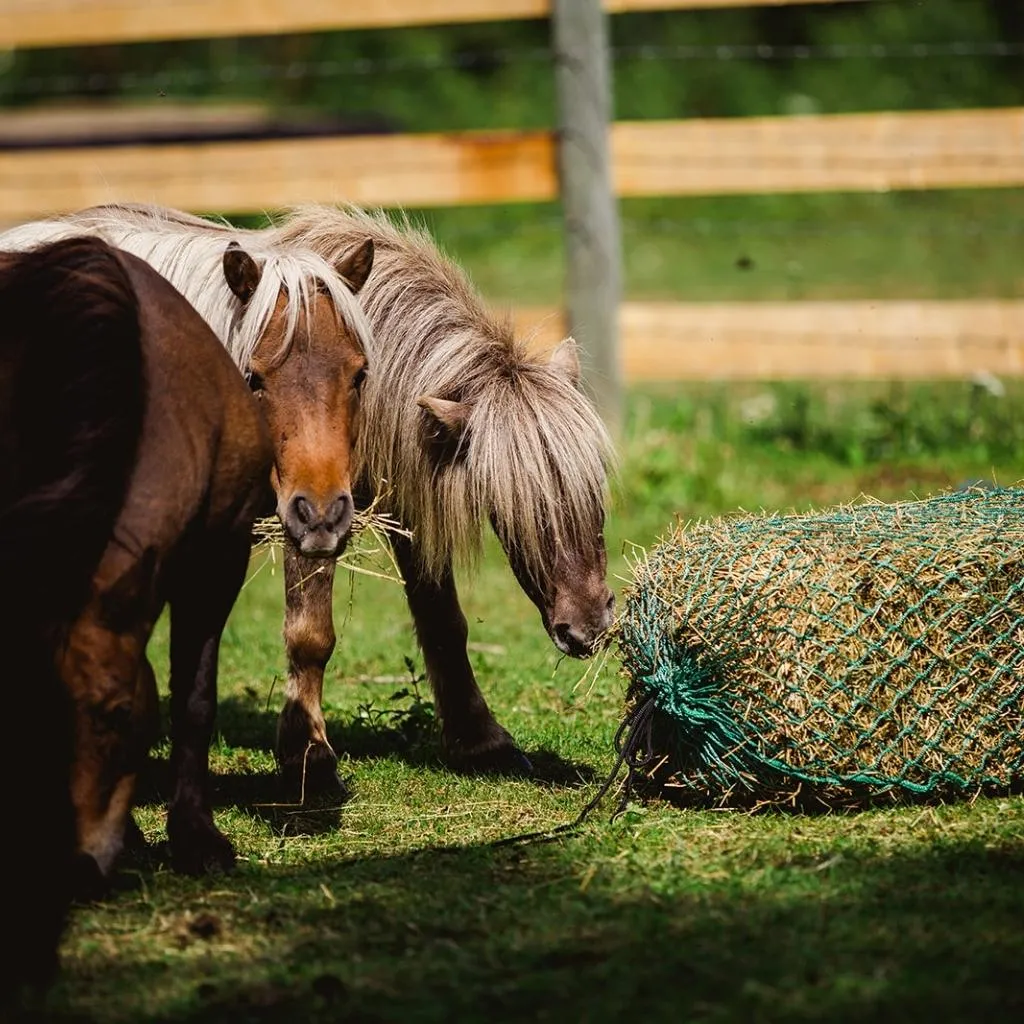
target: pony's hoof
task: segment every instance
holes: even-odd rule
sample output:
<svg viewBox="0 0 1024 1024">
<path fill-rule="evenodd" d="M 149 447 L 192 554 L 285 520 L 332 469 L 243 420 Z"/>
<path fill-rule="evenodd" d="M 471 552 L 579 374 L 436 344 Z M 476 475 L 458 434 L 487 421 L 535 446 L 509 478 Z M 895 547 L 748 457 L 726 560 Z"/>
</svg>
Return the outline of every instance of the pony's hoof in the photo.
<svg viewBox="0 0 1024 1024">
<path fill-rule="evenodd" d="M 73 900 L 78 903 L 84 904 L 99 901 L 109 895 L 111 887 L 110 882 L 102 873 L 95 859 L 87 853 L 77 853 L 73 862 L 70 883 L 70 888 Z"/>
<path fill-rule="evenodd" d="M 531 778 L 534 773 L 533 765 L 521 749 L 510 743 L 495 747 L 449 755 L 448 762 L 454 770 L 466 774 L 487 775 L 514 778 Z"/>
<path fill-rule="evenodd" d="M 232 844 L 214 825 L 203 823 L 178 823 L 177 827 L 173 827 L 169 819 L 168 828 L 172 868 L 178 873 L 197 876 L 218 872 L 229 872 L 235 867 L 236 855 Z"/>
<path fill-rule="evenodd" d="M 339 776 L 337 760 L 332 751 L 324 744 L 314 744 L 309 747 L 300 758 L 283 761 L 281 765 L 282 782 L 288 799 L 305 807 L 326 807 L 337 806 L 348 800 L 349 791 Z"/>
</svg>

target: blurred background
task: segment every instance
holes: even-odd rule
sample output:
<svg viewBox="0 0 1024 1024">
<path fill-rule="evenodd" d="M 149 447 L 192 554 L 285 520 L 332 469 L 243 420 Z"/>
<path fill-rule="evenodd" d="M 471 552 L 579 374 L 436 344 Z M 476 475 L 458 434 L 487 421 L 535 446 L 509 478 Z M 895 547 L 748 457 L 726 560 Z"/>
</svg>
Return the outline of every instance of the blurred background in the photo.
<svg viewBox="0 0 1024 1024">
<path fill-rule="evenodd" d="M 0 34 L 0 221 L 11 222 L 109 200 L 157 201 L 254 225 L 292 202 L 345 200 L 407 211 L 465 265 L 489 301 L 513 311 L 525 332 L 546 343 L 570 327 L 589 355 L 590 378 L 612 423 L 622 422 L 625 499 L 649 533 L 672 517 L 745 506 L 803 506 L 857 495 L 905 496 L 975 478 L 1016 481 L 1024 449 L 1018 382 L 1024 359 L 1024 5 L 1000 0 L 859 0 L 805 3 L 722 0 L 607 0 L 593 59 L 609 73 L 607 138 L 614 266 L 608 269 L 615 324 L 577 306 L 566 316 L 566 180 L 558 174 L 559 146 L 578 116 L 559 84 L 557 17 L 573 19 L 573 3 L 538 0 L 416 0 L 245 4 L 191 0 L 1 0 Z"/>
</svg>

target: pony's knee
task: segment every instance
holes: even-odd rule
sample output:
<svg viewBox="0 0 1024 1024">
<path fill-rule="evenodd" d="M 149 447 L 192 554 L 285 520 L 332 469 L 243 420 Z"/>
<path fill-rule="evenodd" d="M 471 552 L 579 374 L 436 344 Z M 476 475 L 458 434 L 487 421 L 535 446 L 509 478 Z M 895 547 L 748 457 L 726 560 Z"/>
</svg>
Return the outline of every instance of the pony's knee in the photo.
<svg viewBox="0 0 1024 1024">
<path fill-rule="evenodd" d="M 333 653 L 336 643 L 336 635 L 331 620 L 300 613 L 287 619 L 284 630 L 289 662 L 293 670 L 299 671 L 308 668 L 323 669 Z"/>
</svg>

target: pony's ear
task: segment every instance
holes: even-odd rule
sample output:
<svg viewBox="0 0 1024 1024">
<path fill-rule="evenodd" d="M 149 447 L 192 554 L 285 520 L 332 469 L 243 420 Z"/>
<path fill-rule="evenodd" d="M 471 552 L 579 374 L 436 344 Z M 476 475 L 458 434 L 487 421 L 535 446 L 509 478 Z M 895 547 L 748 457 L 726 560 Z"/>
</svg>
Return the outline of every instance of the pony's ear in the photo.
<svg viewBox="0 0 1024 1024">
<path fill-rule="evenodd" d="M 460 402 L 426 395 L 422 395 L 417 400 L 417 404 L 428 413 L 447 438 L 454 440 L 460 439 L 467 425 L 471 409 L 468 403 Z"/>
<path fill-rule="evenodd" d="M 354 294 L 359 292 L 365 283 L 371 271 L 374 258 L 374 243 L 372 238 L 366 238 L 363 242 L 346 253 L 338 262 L 335 269 L 346 282 Z"/>
<path fill-rule="evenodd" d="M 261 271 L 257 263 L 249 253 L 242 249 L 237 241 L 231 241 L 223 254 L 223 269 L 227 283 L 231 290 L 243 303 L 247 303 L 255 292 L 260 280 Z"/>
<path fill-rule="evenodd" d="M 550 358 L 550 366 L 554 369 L 565 374 L 575 383 L 579 383 L 581 371 L 577 344 L 571 336 L 561 342 L 553 351 Z"/>
</svg>

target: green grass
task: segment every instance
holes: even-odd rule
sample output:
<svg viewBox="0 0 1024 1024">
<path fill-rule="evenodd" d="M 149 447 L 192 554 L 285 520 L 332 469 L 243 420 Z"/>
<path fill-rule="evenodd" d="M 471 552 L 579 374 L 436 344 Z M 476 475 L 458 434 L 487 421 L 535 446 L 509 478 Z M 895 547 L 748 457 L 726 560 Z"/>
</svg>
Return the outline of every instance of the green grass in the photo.
<svg viewBox="0 0 1024 1024">
<path fill-rule="evenodd" d="M 439 763 L 428 692 L 416 689 L 421 663 L 397 584 L 363 578 L 340 582 L 336 611 L 340 642 L 325 684 L 329 728 L 355 795 L 338 816 L 305 817 L 279 802 L 271 752 L 283 672 L 281 570 L 259 554 L 223 639 L 219 731 L 214 751 L 217 821 L 236 844 L 241 859 L 234 874 L 195 881 L 173 875 L 165 863 L 162 747 L 136 816 L 152 846 L 146 857 L 123 862 L 117 890 L 103 903 L 76 908 L 64 943 L 62 977 L 37 1019 L 60 1022 L 615 1020 L 718 1021 L 1005 1019 L 1024 1008 L 1024 800 L 1007 798 L 936 808 L 889 809 L 844 816 L 683 812 L 657 803 L 635 805 L 610 824 L 611 795 L 576 836 L 554 843 L 492 848 L 491 841 L 572 820 L 609 770 L 624 686 L 613 662 L 583 678 L 585 666 L 560 659 L 493 546 L 463 592 L 477 675 L 490 702 L 539 767 L 533 782 L 456 777 Z M 776 412 L 751 422 L 749 393 L 712 388 L 651 391 L 631 396 L 631 429 L 609 526 L 613 576 L 624 576 L 626 542 L 650 545 L 676 515 L 686 518 L 744 507 L 799 508 L 847 500 L 866 490 L 884 498 L 908 497 L 974 477 L 1016 480 L 1024 463 L 1024 440 L 1000 432 L 1019 395 L 981 406 L 968 388 L 803 390 L 775 389 Z M 166 621 L 150 646 L 159 677 L 166 677 Z M 918 438 L 916 454 L 900 456 L 893 438 Z M 942 435 L 940 426 L 959 416 L 963 430 Z"/>
<path fill-rule="evenodd" d="M 993 297 L 1012 298 L 1024 296 L 1024 280 L 1018 256 L 1024 220 L 1024 188 L 943 192 L 710 197 L 620 200 L 625 295 L 630 300 L 913 299 Z M 521 206 L 440 209 L 414 212 L 470 271 L 485 295 L 521 305 L 559 302 L 563 279 L 563 237 L 556 204 L 529 204 Z"/>
</svg>

